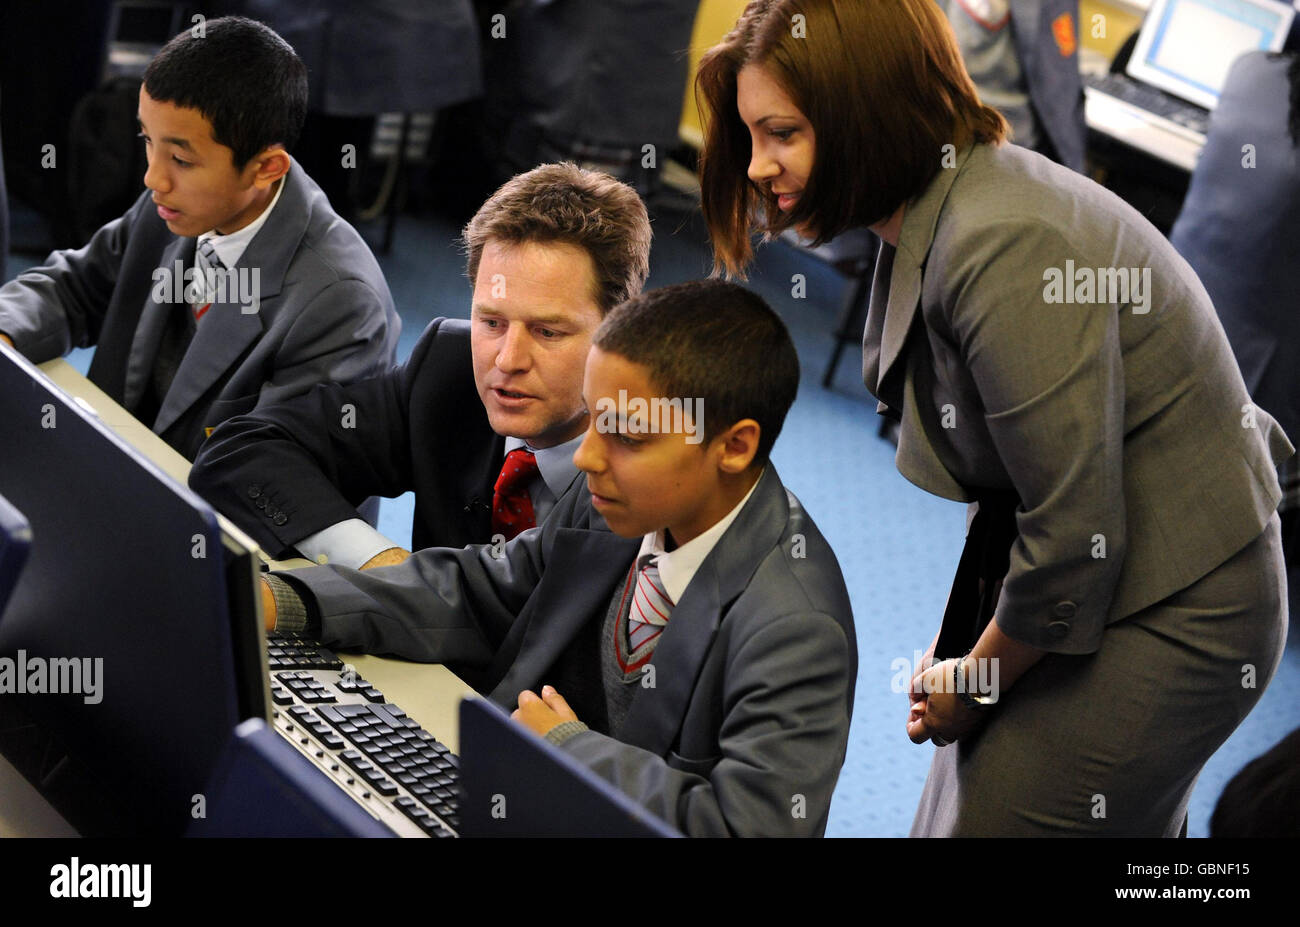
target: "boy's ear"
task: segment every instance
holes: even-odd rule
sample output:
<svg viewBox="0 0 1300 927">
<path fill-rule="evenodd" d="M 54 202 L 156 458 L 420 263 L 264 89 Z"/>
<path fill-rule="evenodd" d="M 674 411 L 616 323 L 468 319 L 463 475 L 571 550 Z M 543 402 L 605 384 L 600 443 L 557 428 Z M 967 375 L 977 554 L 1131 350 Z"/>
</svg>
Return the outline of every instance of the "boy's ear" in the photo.
<svg viewBox="0 0 1300 927">
<path fill-rule="evenodd" d="M 270 146 L 254 157 L 245 170 L 252 171 L 252 183 L 260 189 L 265 189 L 286 175 L 291 165 L 291 160 L 283 146 Z"/>
<path fill-rule="evenodd" d="M 762 429 L 754 419 L 744 419 L 737 422 L 715 438 L 715 442 L 720 442 L 721 452 L 718 465 L 723 472 L 731 474 L 739 474 L 746 470 L 752 463 L 756 454 Z"/>
</svg>

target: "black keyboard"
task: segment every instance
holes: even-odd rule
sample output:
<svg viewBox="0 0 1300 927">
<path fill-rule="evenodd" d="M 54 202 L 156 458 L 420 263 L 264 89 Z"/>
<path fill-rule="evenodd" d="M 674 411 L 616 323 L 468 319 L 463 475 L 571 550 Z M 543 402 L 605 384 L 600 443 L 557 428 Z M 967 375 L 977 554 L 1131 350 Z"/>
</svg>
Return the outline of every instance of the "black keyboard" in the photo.
<svg viewBox="0 0 1300 927">
<path fill-rule="evenodd" d="M 286 668 L 343 670 L 343 663 L 334 653 L 315 642 L 287 635 L 278 635 L 273 632 L 267 634 L 268 667 L 272 672 Z"/>
<path fill-rule="evenodd" d="M 338 657 L 315 642 L 268 633 L 273 722 L 279 732 L 364 806 L 400 834 L 452 837 L 458 829 L 459 760 L 450 750 L 396 705 L 386 702 L 382 693 L 346 666 Z M 409 822 L 403 830 L 391 817 L 394 811 Z"/>
<path fill-rule="evenodd" d="M 1108 73 L 1103 75 L 1091 74 L 1084 75 L 1084 81 L 1087 86 L 1168 120 L 1178 125 L 1204 135 L 1208 130 L 1210 111 L 1119 73 Z"/>
</svg>

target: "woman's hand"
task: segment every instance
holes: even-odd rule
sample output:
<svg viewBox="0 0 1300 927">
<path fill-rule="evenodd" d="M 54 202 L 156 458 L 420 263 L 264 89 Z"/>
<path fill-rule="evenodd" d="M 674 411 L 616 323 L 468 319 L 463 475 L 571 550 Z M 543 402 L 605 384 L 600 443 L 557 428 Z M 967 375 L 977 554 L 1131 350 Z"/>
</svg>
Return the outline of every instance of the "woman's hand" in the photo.
<svg viewBox="0 0 1300 927">
<path fill-rule="evenodd" d="M 925 694 L 921 686 L 922 678 L 933 662 L 935 648 L 940 635 L 937 633 L 925 653 L 915 671 L 908 688 L 909 706 L 914 706 L 917 701 L 924 701 Z"/>
<path fill-rule="evenodd" d="M 906 727 L 909 738 L 916 744 L 932 739 L 941 746 L 954 742 L 977 727 L 982 721 L 980 712 L 965 706 L 954 692 L 956 659 L 948 659 L 932 665 L 913 680 L 913 690 L 920 695 L 913 703 Z"/>
</svg>

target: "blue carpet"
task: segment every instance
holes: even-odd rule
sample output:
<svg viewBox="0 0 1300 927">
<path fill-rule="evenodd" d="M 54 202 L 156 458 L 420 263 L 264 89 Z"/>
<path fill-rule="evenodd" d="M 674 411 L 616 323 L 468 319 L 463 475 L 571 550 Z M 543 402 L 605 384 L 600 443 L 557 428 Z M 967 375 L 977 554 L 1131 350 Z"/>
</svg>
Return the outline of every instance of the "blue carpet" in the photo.
<svg viewBox="0 0 1300 927">
<path fill-rule="evenodd" d="M 832 333 L 845 282 L 825 264 L 780 243 L 762 248 L 749 282 L 787 321 L 804 365 L 800 393 L 772 456 L 785 484 L 801 499 L 837 553 L 851 595 L 857 628 L 860 664 L 850 745 L 832 807 L 828 836 L 902 836 L 908 832 L 934 746 L 915 746 L 905 736 L 906 699 L 896 686 L 903 660 L 909 667 L 937 630 L 963 539 L 965 506 L 931 496 L 904 481 L 893 466 L 893 448 L 876 436 L 875 404 L 861 385 L 858 353 L 847 350 L 833 389 L 824 390 L 818 381 L 833 343 Z M 398 357 L 405 358 L 429 319 L 439 316 L 468 317 L 470 291 L 454 224 L 443 220 L 404 218 L 399 222 L 393 253 L 380 259 L 404 322 Z M 1293 633 L 1281 667 L 1258 706 L 1204 768 L 1191 801 L 1189 835 L 1205 836 L 1213 807 L 1225 783 L 1243 766 L 1300 725 L 1300 647 Z M 706 276 L 711 264 L 699 219 L 670 214 L 656 219 L 650 287 Z M 382 504 L 379 529 L 396 541 L 409 545 L 413 498 L 409 495 Z M 11 276 L 35 263 L 30 257 L 13 257 L 8 268 Z M 804 274 L 804 298 L 792 296 L 795 274 Z M 90 351 L 78 351 L 72 360 L 84 372 Z"/>
</svg>

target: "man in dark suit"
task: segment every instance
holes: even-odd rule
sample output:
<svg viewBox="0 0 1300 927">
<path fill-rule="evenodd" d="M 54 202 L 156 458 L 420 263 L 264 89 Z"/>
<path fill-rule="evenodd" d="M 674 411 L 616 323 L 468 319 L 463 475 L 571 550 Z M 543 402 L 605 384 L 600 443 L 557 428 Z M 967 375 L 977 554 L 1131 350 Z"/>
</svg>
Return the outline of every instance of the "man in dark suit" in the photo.
<svg viewBox="0 0 1300 927">
<path fill-rule="evenodd" d="M 429 325 L 406 362 L 374 378 L 348 385 L 324 384 L 302 397 L 231 420 L 214 434 L 191 470 L 190 484 L 273 554 L 295 548 L 308 558 L 357 568 L 400 562 L 408 553 L 356 517 L 355 506 L 368 496 L 416 492 L 412 547 L 453 546 L 507 539 L 541 520 L 577 476 L 571 456 L 587 424 L 580 380 L 590 338 L 607 310 L 640 291 L 647 274 L 651 232 L 645 207 L 634 191 L 605 174 L 556 163 L 540 167 L 506 182 L 483 206 L 465 229 L 469 277 L 474 285 L 471 321 L 437 319 Z"/>
<path fill-rule="evenodd" d="M 826 825 L 832 791 L 845 755 L 856 673 L 855 633 L 848 597 L 835 554 L 767 459 L 798 388 L 799 362 L 782 322 L 759 297 L 732 283 L 699 280 L 646 293 L 612 311 L 593 340 L 583 390 L 593 417 L 575 459 L 588 478 L 562 499 L 551 519 L 496 551 L 489 546 L 419 550 L 404 564 L 373 571 L 313 567 L 264 577 L 268 621 L 342 646 L 475 667 L 480 688 L 522 722 L 689 835 L 821 835 Z"/>
<path fill-rule="evenodd" d="M 78 346 L 97 345 L 89 378 L 186 457 L 192 457 L 213 427 L 229 417 L 301 392 L 322 379 L 354 380 L 392 362 L 400 325 L 383 275 L 362 238 L 334 214 L 322 193 L 287 154 L 302 124 L 307 88 L 302 62 L 274 32 L 247 19 L 215 19 L 173 38 L 149 65 L 140 94 L 139 122 L 148 157 L 147 190 L 125 215 L 102 227 L 81 250 L 54 252 L 46 263 L 0 289 L 0 333 L 32 361 L 45 361 Z"/>
</svg>

